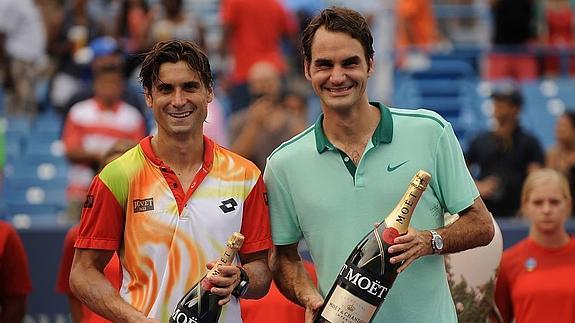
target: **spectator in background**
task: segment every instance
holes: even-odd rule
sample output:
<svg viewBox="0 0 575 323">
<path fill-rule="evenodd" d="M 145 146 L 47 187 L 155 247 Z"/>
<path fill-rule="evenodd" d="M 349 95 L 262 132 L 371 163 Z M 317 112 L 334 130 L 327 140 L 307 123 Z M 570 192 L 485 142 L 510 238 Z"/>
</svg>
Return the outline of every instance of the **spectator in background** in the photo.
<svg viewBox="0 0 575 323">
<path fill-rule="evenodd" d="M 72 319 L 72 323 L 105 323 L 109 321 L 94 313 L 80 302 L 72 293 L 69 284 L 69 277 L 74 255 L 74 245 L 78 236 L 79 225 L 75 225 L 68 230 L 64 242 L 62 256 L 56 284 L 56 290 L 61 293 L 67 295 Z M 137 144 L 137 142 L 126 140 L 119 140 L 108 150 L 101 160 L 100 167 L 102 168 L 110 162 Z M 104 270 L 105 275 L 115 289 L 119 290 L 122 279 L 122 272 L 119 261 L 119 256 L 115 253 Z"/>
<path fill-rule="evenodd" d="M 32 290 L 32 286 L 26 253 L 22 242 L 16 230 L 9 224 L 0 220 L 0 322 L 7 323 L 18 323 L 22 322 L 26 313 L 27 297 Z"/>
<path fill-rule="evenodd" d="M 409 53 L 414 52 L 420 54 L 426 53 L 431 51 L 438 47 L 443 38 L 439 30 L 436 22 L 431 0 L 402 0 L 396 2 L 396 15 L 397 23 L 396 42 L 398 66 L 407 68 L 409 64 L 408 60 L 410 56 Z"/>
<path fill-rule="evenodd" d="M 78 92 L 82 86 L 90 86 L 90 71 L 89 66 L 90 56 L 87 47 L 90 42 L 97 37 L 102 35 L 104 28 L 98 21 L 89 14 L 87 7 L 87 0 L 71 0 L 68 7 L 65 8 L 62 21 L 58 25 L 58 35 L 55 41 L 49 44 L 49 51 L 54 56 L 57 61 L 57 68 L 51 82 L 50 97 L 51 103 L 57 111 L 62 111 L 65 106 L 74 94 Z"/>
<path fill-rule="evenodd" d="M 495 217 L 514 216 L 520 207 L 520 189 L 528 173 L 544 165 L 544 153 L 538 140 L 530 133 L 522 129 L 519 124 L 519 117 L 522 109 L 523 99 L 519 89 L 513 83 L 505 83 L 496 86 L 492 95 L 494 109 L 493 114 L 496 123 L 494 129 L 480 134 L 471 141 L 466 155 L 466 159 L 476 180 L 476 184 L 485 203 Z"/>
<path fill-rule="evenodd" d="M 220 101 L 215 97 L 208 105 L 208 113 L 203 128 L 205 136 L 206 135 L 213 140 L 218 144 L 224 147 L 229 147 L 229 138 L 227 122 L 224 109 Z"/>
<path fill-rule="evenodd" d="M 6 113 L 10 115 L 19 115 L 32 116 L 36 115 L 38 108 L 36 97 L 36 84 L 44 64 L 46 41 L 45 27 L 42 21 L 42 17 L 34 0 L 0 0 L 0 81 L 6 92 L 7 99 L 6 104 Z"/>
<path fill-rule="evenodd" d="M 575 243 L 575 239 L 566 232 L 565 224 L 572 208 L 572 200 L 566 178 L 559 172 L 549 169 L 540 169 L 530 174 L 525 181 L 521 197 L 521 209 L 523 214 L 531 223 L 528 237 L 503 253 L 495 291 L 495 301 L 505 323 L 544 322 L 575 322 Z"/>
<path fill-rule="evenodd" d="M 256 63 L 263 60 L 267 61 L 274 65 L 281 75 L 285 75 L 287 67 L 281 49 L 281 40 L 285 37 L 291 40 L 293 44 L 297 43 L 297 29 L 294 17 L 288 12 L 278 0 L 222 0 L 220 13 L 223 31 L 222 41 L 220 46 L 221 58 L 224 62 L 234 62 L 229 71 L 219 71 L 230 75 L 222 75 L 226 80 L 221 80 L 228 92 L 232 113 L 246 107 L 250 104 L 249 91 L 247 87 L 247 78 L 250 68 Z"/>
<path fill-rule="evenodd" d="M 535 0 L 489 0 L 494 24 L 493 29 L 493 51 L 488 55 L 486 75 L 489 80 L 498 80 L 506 78 L 514 78 L 522 81 L 535 79 L 538 75 L 536 60 L 534 55 L 528 51 L 528 44 L 536 39 Z"/>
<path fill-rule="evenodd" d="M 230 146 L 231 150 L 249 159 L 257 165 L 260 169 L 264 169 L 267 156 L 283 142 L 289 139 L 304 129 L 306 125 L 306 112 L 298 114 L 289 110 L 282 100 L 282 83 L 280 74 L 275 65 L 265 61 L 259 61 L 250 68 L 247 78 L 251 104 L 246 108 L 236 112 L 230 117 L 230 130 L 232 141 Z"/>
<path fill-rule="evenodd" d="M 562 116 L 558 118 L 555 129 L 555 133 L 556 143 L 547 151 L 546 160 L 546 166 L 558 170 L 566 176 L 569 182 L 571 188 L 572 196 L 575 196 L 575 111 L 566 111 Z"/>
<path fill-rule="evenodd" d="M 109 67 L 116 68 L 124 72 L 126 71 L 126 64 L 124 54 L 119 47 L 117 41 L 113 38 L 109 36 L 105 36 L 96 38 L 90 42 L 89 47 L 92 53 L 92 59 L 90 65 L 91 74 L 94 74 L 103 67 L 107 68 Z M 121 99 L 130 105 L 137 108 L 144 118 L 147 118 L 149 108 L 146 106 L 142 91 L 133 87 L 125 77 L 122 86 Z M 65 120 L 72 106 L 82 101 L 92 98 L 94 95 L 94 90 L 93 86 L 88 86 L 80 88 L 77 92 L 75 92 L 64 107 L 61 112 Z"/>
<path fill-rule="evenodd" d="M 142 53 L 149 48 L 149 33 L 154 16 L 148 5 L 147 0 L 123 0 L 120 9 L 115 27 L 114 36 L 119 42 L 121 48 L 124 53 L 128 54 L 127 61 L 127 71 L 129 75 L 139 63 L 139 59 L 133 54 L 138 54 Z"/>
<path fill-rule="evenodd" d="M 573 51 L 575 43 L 575 15 L 574 8 L 571 7 L 569 0 L 549 0 L 540 2 L 542 7 L 542 15 L 541 20 L 542 30 L 540 34 L 540 40 L 547 48 L 550 52 L 546 52 L 543 63 L 544 73 L 548 76 L 556 76 L 563 72 L 568 73 L 575 73 L 575 59 L 573 56 Z M 569 69 L 562 71 L 561 63 L 568 63 Z"/>
<path fill-rule="evenodd" d="M 206 49 L 205 38 L 205 30 L 203 25 L 199 18 L 194 16 L 190 13 L 185 11 L 183 7 L 183 0 L 161 0 L 163 11 L 163 16 L 159 17 L 159 19 L 153 22 L 151 26 L 151 43 L 175 39 L 178 40 L 187 40 L 192 41 L 199 45 L 202 49 Z"/>
<path fill-rule="evenodd" d="M 146 135 L 146 125 L 144 119 L 137 109 L 121 100 L 121 94 L 123 90 L 124 78 L 121 69 L 114 65 L 102 67 L 95 71 L 95 77 L 93 86 L 94 96 L 87 100 L 79 102 L 72 107 L 65 121 L 62 138 L 65 148 L 66 156 L 71 163 L 69 176 L 68 197 L 70 205 L 69 214 L 72 218 L 78 216 L 89 186 L 98 168 L 103 154 L 120 139 L 127 139 L 138 141 Z"/>
</svg>

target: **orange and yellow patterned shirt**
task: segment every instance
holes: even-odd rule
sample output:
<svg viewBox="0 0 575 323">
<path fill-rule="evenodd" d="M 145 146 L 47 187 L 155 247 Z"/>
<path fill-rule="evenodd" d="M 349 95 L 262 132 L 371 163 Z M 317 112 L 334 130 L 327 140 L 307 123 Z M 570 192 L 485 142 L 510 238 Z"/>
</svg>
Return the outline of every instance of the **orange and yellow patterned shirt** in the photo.
<svg viewBox="0 0 575 323">
<path fill-rule="evenodd" d="M 146 315 L 167 322 L 178 301 L 207 271 L 205 264 L 219 257 L 224 250 L 228 238 L 235 230 L 240 232 L 246 237 L 240 253 L 249 253 L 269 249 L 272 245 L 266 192 L 260 170 L 248 160 L 219 146 L 204 135 L 204 161 L 187 191 L 182 188 L 175 173 L 154 154 L 151 144 L 151 137 L 144 138 L 139 144 L 106 166 L 94 179 L 89 190 L 83 210 L 80 231 L 75 247 L 92 249 L 119 250 L 123 276 L 120 294 L 126 301 Z M 220 322 L 241 322 L 239 303 L 235 298 L 222 309 Z"/>
</svg>

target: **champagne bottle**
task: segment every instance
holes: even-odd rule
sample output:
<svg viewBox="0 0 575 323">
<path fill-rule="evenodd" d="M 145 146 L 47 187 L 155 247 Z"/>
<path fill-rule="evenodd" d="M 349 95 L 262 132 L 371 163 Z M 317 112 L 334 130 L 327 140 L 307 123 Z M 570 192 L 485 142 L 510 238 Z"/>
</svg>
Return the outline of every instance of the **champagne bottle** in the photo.
<svg viewBox="0 0 575 323">
<path fill-rule="evenodd" d="M 207 323 L 218 322 L 221 311 L 221 307 L 217 302 L 223 298 L 210 292 L 213 285 L 206 279 L 211 276 L 219 275 L 219 268 L 224 265 L 229 265 L 233 262 L 234 258 L 244 241 L 244 236 L 238 232 L 234 232 L 227 242 L 227 246 L 224 252 L 210 271 L 184 295 L 177 305 L 175 310 L 170 317 L 169 323 Z"/>
<path fill-rule="evenodd" d="M 397 276 L 397 270 L 401 265 L 401 263 L 392 264 L 388 261 L 395 255 L 388 252 L 388 248 L 392 245 L 395 238 L 406 233 L 415 208 L 429 182 L 431 175 L 421 169 L 411 181 L 409 187 L 397 205 L 380 224 L 366 235 L 356 246 L 341 269 L 336 280 L 326 298 L 323 305 L 317 313 L 313 323 L 321 323 L 325 322 L 336 323 L 352 322 L 357 323 L 371 322 Z"/>
</svg>

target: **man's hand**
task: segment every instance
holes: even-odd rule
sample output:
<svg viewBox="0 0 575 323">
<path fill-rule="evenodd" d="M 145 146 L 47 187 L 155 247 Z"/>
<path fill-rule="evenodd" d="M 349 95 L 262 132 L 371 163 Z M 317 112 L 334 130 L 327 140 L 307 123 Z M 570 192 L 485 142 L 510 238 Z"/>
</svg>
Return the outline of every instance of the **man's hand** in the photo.
<svg viewBox="0 0 575 323">
<path fill-rule="evenodd" d="M 393 257 L 389 260 L 393 264 L 403 261 L 405 262 L 398 268 L 398 273 L 403 271 L 414 261 L 422 256 L 429 255 L 433 253 L 431 246 L 431 233 L 428 231 L 421 231 L 409 226 L 407 234 L 396 238 L 393 243 L 396 243 L 387 249 L 391 253 L 400 252 L 400 254 Z"/>
<path fill-rule="evenodd" d="M 305 304 L 305 322 L 308 323 L 312 323 L 315 316 L 320 307 L 323 305 L 324 301 L 320 294 L 319 293 L 315 293 L 305 297 L 302 297 L 301 301 Z"/>
<path fill-rule="evenodd" d="M 241 274 L 240 270 L 237 266 L 233 265 L 225 266 L 225 265 L 218 268 L 219 275 L 211 275 L 205 278 L 215 287 L 211 287 L 210 293 L 224 297 L 217 303 L 221 306 L 227 304 L 231 299 L 231 294 L 236 287 L 240 282 L 241 278 Z M 211 262 L 207 264 L 207 268 L 211 270 L 215 264 L 215 262 Z"/>
</svg>

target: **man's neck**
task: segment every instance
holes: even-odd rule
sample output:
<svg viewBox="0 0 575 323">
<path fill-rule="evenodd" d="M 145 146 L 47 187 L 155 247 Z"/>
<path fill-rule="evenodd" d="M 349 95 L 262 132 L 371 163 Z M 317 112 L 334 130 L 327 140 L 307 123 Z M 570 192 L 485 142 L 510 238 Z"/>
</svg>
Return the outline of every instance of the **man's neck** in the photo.
<svg viewBox="0 0 575 323">
<path fill-rule="evenodd" d="M 367 102 L 355 108 L 349 109 L 344 112 L 331 110 L 328 108 L 324 109 L 323 128 L 326 136 L 332 144 L 348 153 L 347 148 L 351 147 L 364 149 L 368 141 L 372 136 L 379 123 L 381 116 L 380 110 Z"/>
<path fill-rule="evenodd" d="M 499 137 L 506 139 L 510 139 L 517 128 L 519 124 L 515 121 L 508 121 L 497 125 L 495 132 Z"/>
<path fill-rule="evenodd" d="M 172 168 L 177 172 L 186 172 L 191 171 L 195 173 L 198 167 L 203 163 L 204 151 L 203 135 L 195 136 L 189 136 L 186 140 L 181 140 L 168 135 L 163 135 L 159 133 L 153 137 L 151 143 L 155 153 L 161 160 Z"/>
</svg>

